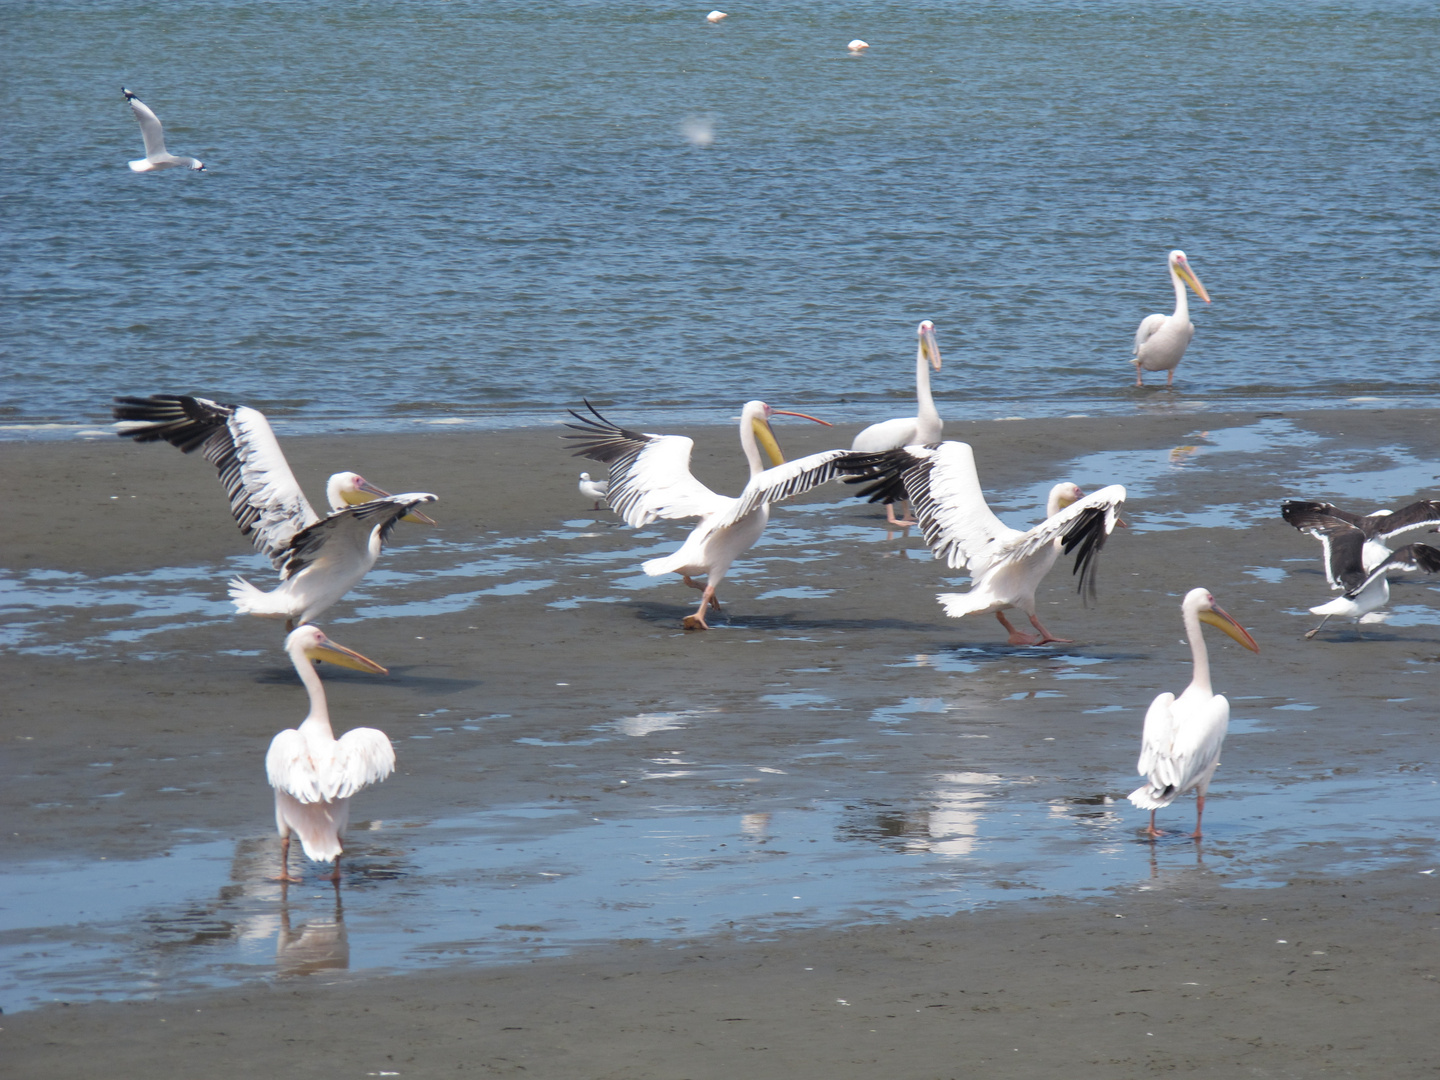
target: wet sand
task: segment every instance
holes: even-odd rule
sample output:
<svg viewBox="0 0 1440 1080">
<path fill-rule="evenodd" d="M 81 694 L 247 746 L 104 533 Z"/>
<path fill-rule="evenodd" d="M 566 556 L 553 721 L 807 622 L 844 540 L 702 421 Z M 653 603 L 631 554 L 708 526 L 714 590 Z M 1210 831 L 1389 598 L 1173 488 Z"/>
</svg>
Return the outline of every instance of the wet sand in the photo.
<svg viewBox="0 0 1440 1080">
<path fill-rule="evenodd" d="M 1434 494 L 1437 414 L 1354 410 L 1284 416 L 1194 412 L 1109 420 L 948 423 L 947 435 L 972 441 L 992 503 L 1004 519 L 1029 523 L 1054 479 L 1131 485 L 1130 523 L 1103 552 L 1098 606 L 1081 607 L 1061 566 L 1041 590 L 1042 615 L 1076 663 L 1003 646 L 993 617 L 947 621 L 932 596 L 950 585 L 913 536 L 886 538 L 873 510 L 823 488 L 776 515 L 777 547 L 758 547 L 724 591 L 728 612 L 710 635 L 678 631 L 693 595 L 671 583 L 621 588 L 586 561 L 593 549 L 641 546 L 627 529 L 556 526 L 589 517 L 554 431 L 287 440 L 291 463 L 312 494 L 331 470 L 352 467 L 389 488 L 439 493 L 437 537 L 402 535 L 378 568 L 408 575 L 388 619 L 345 600 L 322 620 L 334 637 L 390 666 L 388 678 L 325 672 L 340 725 L 376 723 L 397 739 L 439 709 L 486 719 L 477 735 L 403 742 L 398 776 L 356 798 L 356 815 L 423 824 L 493 804 L 582 805 L 599 819 L 660 799 L 762 814 L 824 796 L 850 802 L 867 822 L 925 812 L 918 778 L 964 768 L 1070 813 L 1102 806 L 1116 835 L 1141 854 L 1143 814 L 1115 801 L 1130 789 L 1141 716 L 1151 696 L 1189 679 L 1177 605 L 1188 588 L 1205 584 L 1258 638 L 1262 656 L 1212 644 L 1218 686 L 1242 711 L 1276 720 L 1230 740 L 1207 814 L 1207 839 L 1158 844 L 1152 872 L 1095 896 L 1006 902 L 936 918 L 838 920 L 879 925 L 786 930 L 776 922 L 662 941 L 621 941 L 505 967 L 458 964 L 392 976 L 331 968 L 150 1001 L 49 1006 L 4 1017 L 3 1053 L 13 1076 L 241 1076 L 269 1067 L 297 1075 L 800 1076 L 1125 1075 L 1241 1068 L 1258 1076 L 1433 1075 L 1439 914 L 1432 821 L 1405 817 L 1406 791 L 1435 787 L 1433 679 L 1440 632 L 1422 621 L 1300 639 L 1327 594 L 1314 542 L 1283 525 L 1274 509 L 1286 497 L 1324 497 L 1364 507 Z M 0 660 L 6 695 L 0 853 L 8 860 L 155 857 L 194 833 L 261 839 L 271 827 L 261 759 L 272 732 L 303 716 L 303 698 L 268 620 L 185 619 L 130 643 L 102 634 L 104 613 L 77 610 L 49 629 L 34 619 Z M 13 574 L 142 575 L 169 567 L 220 564 L 243 552 L 209 465 L 169 449 L 105 442 L 0 444 L 0 568 Z M 669 709 L 704 713 L 669 756 L 776 766 L 748 786 L 655 772 L 655 745 L 581 747 L 596 721 Z M 1355 815 L 1396 814 L 1359 833 L 1238 809 L 1348 775 L 1359 787 Z M 494 592 L 450 602 L 469 578 L 450 574 L 473 536 L 489 558 L 524 540 L 529 561 Z M 722 491 L 739 489 L 733 431 L 700 429 L 696 472 Z M 893 738 L 872 718 L 899 697 L 933 697 L 946 707 Z M 833 445 L 835 435 L 793 423 L 780 432 L 792 456 Z M 778 699 L 820 688 L 827 708 L 800 711 Z M 1396 586 L 1397 602 L 1434 606 L 1428 585 Z M 810 505 L 849 543 L 817 544 Z M 802 754 L 833 735 L 848 742 L 818 764 Z M 1187 796 L 1161 823 L 1188 828 L 1194 804 Z M 1074 675 L 1080 659 L 1108 673 L 1104 682 Z M 806 595 L 783 595 L 802 562 Z M 223 576 L 201 590 L 223 599 Z"/>
</svg>

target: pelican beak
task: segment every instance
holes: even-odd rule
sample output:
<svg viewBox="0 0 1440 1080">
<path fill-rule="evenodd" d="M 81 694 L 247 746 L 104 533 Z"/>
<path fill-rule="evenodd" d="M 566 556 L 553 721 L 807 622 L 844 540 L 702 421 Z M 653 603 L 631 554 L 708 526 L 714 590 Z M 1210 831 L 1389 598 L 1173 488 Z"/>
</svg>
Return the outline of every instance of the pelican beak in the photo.
<svg viewBox="0 0 1440 1080">
<path fill-rule="evenodd" d="M 1195 294 L 1209 304 L 1210 298 L 1205 288 L 1186 262 L 1176 261 L 1175 266 L 1176 272 Z"/>
<path fill-rule="evenodd" d="M 934 325 L 927 320 L 921 326 L 919 333 L 919 350 L 922 357 L 928 360 L 933 371 L 937 372 L 941 371 L 942 359 L 935 336 Z"/>
<path fill-rule="evenodd" d="M 413 509 L 399 520 L 403 521 L 433 526 L 438 526 L 438 522 L 426 514 L 416 509 Z"/>
<path fill-rule="evenodd" d="M 388 674 L 387 669 L 359 653 L 338 644 L 325 637 L 315 646 L 306 650 L 306 655 L 309 659 L 317 661 L 323 660 L 344 667 L 376 674 Z"/>
<path fill-rule="evenodd" d="M 785 463 L 785 459 L 771 428 L 765 419 L 758 417 L 752 422 L 757 441 L 771 461 L 774 467 Z M 769 414 L 793 416 L 809 420 L 827 426 L 833 426 L 828 422 L 803 413 L 777 409 L 771 409 Z"/>
<path fill-rule="evenodd" d="M 1252 636 L 1229 615 L 1220 608 L 1216 607 L 1211 610 L 1199 612 L 1200 621 L 1219 629 L 1247 649 L 1258 654 L 1259 648 Z"/>
<path fill-rule="evenodd" d="M 362 478 L 358 482 L 353 490 L 345 490 L 342 496 L 347 505 L 360 505 L 380 497 L 387 497 L 390 493 L 375 486 Z"/>
</svg>

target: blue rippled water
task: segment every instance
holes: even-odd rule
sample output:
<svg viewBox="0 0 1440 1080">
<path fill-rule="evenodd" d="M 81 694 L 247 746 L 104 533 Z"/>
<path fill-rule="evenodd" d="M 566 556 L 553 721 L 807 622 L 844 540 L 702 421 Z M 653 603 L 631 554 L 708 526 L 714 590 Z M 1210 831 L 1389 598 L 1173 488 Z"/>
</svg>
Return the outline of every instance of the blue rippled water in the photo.
<svg viewBox="0 0 1440 1080">
<path fill-rule="evenodd" d="M 44 1 L 6 3 L 0 316 L 0 421 L 9 433 L 106 421 L 112 394 L 186 390 L 257 405 L 282 421 L 395 425 L 449 416 L 497 424 L 545 418 L 582 397 L 721 421 L 750 396 L 868 419 L 911 397 L 915 322 L 933 318 L 948 362 L 936 385 L 946 416 L 1128 411 L 1188 396 L 1222 404 L 1332 404 L 1367 396 L 1400 405 L 1440 405 L 1440 299 L 1435 286 L 1440 110 L 1431 77 L 1440 17 L 1430 0 L 1162 3 L 1122 0 L 756 5 L 712 26 L 702 6 L 548 0 Z M 1134 389 L 1129 343 L 1142 316 L 1171 306 L 1164 252 L 1182 246 L 1215 299 L 1192 312 L 1198 331 L 1172 393 Z M 207 173 L 132 174 L 124 163 L 142 152 L 121 84 L 157 109 L 172 150 L 204 158 Z M 872 43 L 863 57 L 845 51 L 853 36 Z"/>
</svg>

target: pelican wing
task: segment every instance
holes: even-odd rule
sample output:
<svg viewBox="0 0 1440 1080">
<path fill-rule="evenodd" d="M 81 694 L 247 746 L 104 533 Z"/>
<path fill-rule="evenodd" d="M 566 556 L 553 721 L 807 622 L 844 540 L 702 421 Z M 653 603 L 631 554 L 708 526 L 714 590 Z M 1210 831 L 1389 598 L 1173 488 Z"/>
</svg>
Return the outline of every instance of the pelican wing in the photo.
<svg viewBox="0 0 1440 1080">
<path fill-rule="evenodd" d="M 814 454 L 770 468 L 752 478 L 730 508 L 714 523 L 717 528 L 732 524 L 748 515 L 760 506 L 781 501 L 802 493 L 843 474 L 842 459 L 853 456 L 849 450 L 835 449 Z"/>
<path fill-rule="evenodd" d="M 382 497 L 334 512 L 297 533 L 276 563 L 282 582 L 317 564 L 358 564 L 368 559 L 372 537 L 378 537 L 377 542 L 382 547 L 399 521 L 417 505 L 438 500 L 434 494 L 417 492 Z"/>
<path fill-rule="evenodd" d="M 967 443 L 949 440 L 932 447 L 907 447 L 897 453 L 910 455 L 912 461 L 903 473 L 904 486 L 925 539 L 935 558 L 945 560 L 949 567 L 967 567 L 977 575 L 991 564 L 996 545 L 1019 539 L 1024 535 L 1000 521 L 990 509 L 981 489 L 972 449 Z"/>
<path fill-rule="evenodd" d="M 265 416 L 257 410 L 185 395 L 153 395 L 146 398 L 118 397 L 112 411 L 116 419 L 127 424 L 119 434 L 139 442 L 167 441 L 187 454 L 201 448 L 206 459 L 216 466 L 230 502 L 232 513 L 242 533 L 278 567 L 296 533 L 320 520 L 300 488 Z"/>
<path fill-rule="evenodd" d="M 162 125 L 156 114 L 137 97 L 122 87 L 125 97 L 136 119 L 139 123 L 147 158 L 163 155 L 167 153 L 164 141 Z"/>
<path fill-rule="evenodd" d="M 619 427 L 606 419 L 586 400 L 594 419 L 569 410 L 580 423 L 565 425 L 583 434 L 563 436 L 575 444 L 574 456 L 582 456 L 609 465 L 610 473 L 606 498 L 613 510 L 632 526 L 643 526 L 659 518 L 674 519 L 701 517 L 725 512 L 735 501 L 713 491 L 690 474 L 690 458 L 694 441 L 686 437 L 641 433 Z"/>
<path fill-rule="evenodd" d="M 315 744 L 296 729 L 287 729 L 274 736 L 266 756 L 267 778 L 272 786 L 286 792 L 303 804 L 323 803 L 349 797 L 370 784 L 385 779 L 394 770 L 395 760 L 393 747 L 384 732 L 371 728 L 357 728 L 345 733 L 339 740 L 326 744 Z"/>
<path fill-rule="evenodd" d="M 1139 325 L 1134 341 L 1133 352 L 1138 355 L 1143 345 L 1164 326 L 1168 317 L 1161 313 L 1155 313 L 1146 317 Z"/>
<path fill-rule="evenodd" d="M 1399 572 L 1440 573 L 1440 548 L 1418 543 L 1399 547 L 1377 566 L 1355 586 L 1346 591 L 1345 598 L 1353 600 L 1378 578 Z"/>
<path fill-rule="evenodd" d="M 1169 756 L 1174 733 L 1174 712 L 1175 694 L 1166 691 L 1156 697 L 1147 711 L 1142 732 L 1142 746 L 1136 769 L 1140 775 L 1150 777 L 1162 761 Z"/>
<path fill-rule="evenodd" d="M 1136 769 L 1151 780 L 1148 794 L 1160 805 L 1164 805 L 1197 784 L 1219 761 L 1224 739 L 1228 729 L 1229 707 L 1227 699 L 1222 694 L 1191 701 L 1166 693 L 1157 697 L 1147 714 L 1142 741 L 1142 752 Z"/>
</svg>

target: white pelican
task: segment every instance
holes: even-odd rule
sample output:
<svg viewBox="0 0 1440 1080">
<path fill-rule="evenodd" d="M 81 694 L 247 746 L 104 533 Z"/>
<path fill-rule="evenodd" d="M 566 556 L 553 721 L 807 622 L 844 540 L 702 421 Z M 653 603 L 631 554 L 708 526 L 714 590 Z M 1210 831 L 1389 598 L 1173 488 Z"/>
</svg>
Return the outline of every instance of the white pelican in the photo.
<svg viewBox="0 0 1440 1080">
<path fill-rule="evenodd" d="M 848 44 L 847 49 L 853 54 L 860 54 L 870 47 L 868 43 L 861 39 L 852 39 Z"/>
<path fill-rule="evenodd" d="M 281 874 L 277 881 L 300 882 L 287 870 L 291 835 L 298 837 L 306 855 L 317 862 L 335 861 L 334 871 L 325 879 L 339 882 L 342 836 L 349 819 L 349 798 L 367 785 L 384 780 L 394 770 L 394 750 L 386 734 L 374 728 L 352 728 L 337 740 L 333 734 L 324 688 L 312 662 L 323 660 L 362 671 L 385 674 L 386 669 L 358 653 L 331 641 L 318 627 L 306 625 L 291 632 L 284 645 L 309 695 L 309 713 L 297 728 L 283 730 L 273 738 L 266 756 L 266 774 L 275 792 L 276 825 L 281 839 Z"/>
<path fill-rule="evenodd" d="M 1073 573 L 1080 575 L 1080 589 L 1093 593 L 1094 559 L 1117 522 L 1126 494 L 1124 486 L 1110 485 L 1087 496 L 1073 483 L 1059 483 L 1050 491 L 1045 521 L 1025 533 L 1005 525 L 992 513 L 983 495 L 970 445 L 948 440 L 935 446 L 911 446 L 869 457 L 871 474 L 849 482 L 880 481 L 860 493 L 876 500 L 892 495 L 901 487 L 909 495 L 928 545 L 937 559 L 944 559 L 950 567 L 967 567 L 974 582 L 969 592 L 940 594 L 936 597 L 951 617 L 993 612 L 1009 635 L 1009 645 L 1032 645 L 1069 641 L 1055 637 L 1037 619 L 1034 592 L 1062 552 L 1078 551 Z M 1018 631 L 1002 612 L 1011 606 L 1020 608 L 1040 635 L 1036 638 Z"/>
<path fill-rule="evenodd" d="M 153 395 L 147 398 L 121 397 L 111 411 L 124 426 L 118 435 L 140 442 L 166 441 L 188 453 L 202 448 L 205 458 L 217 467 L 239 528 L 280 572 L 281 585 L 268 594 L 238 578 L 231 583 L 230 594 L 238 610 L 246 613 L 287 618 L 291 624 L 311 621 L 353 587 L 373 565 L 397 520 L 436 524 L 414 506 L 437 500 L 433 494 L 418 492 L 392 496 L 351 472 L 332 474 L 326 487 L 332 512 L 322 519 L 306 500 L 264 415 L 257 410 L 184 395 Z"/>
<path fill-rule="evenodd" d="M 1220 629 L 1247 649 L 1259 653 L 1258 646 L 1248 632 L 1214 603 L 1214 597 L 1204 588 L 1191 589 L 1182 602 L 1182 615 L 1193 658 L 1193 678 L 1179 698 L 1168 692 L 1157 695 L 1146 713 L 1137 770 L 1148 782 L 1127 796 L 1136 807 L 1152 811 L 1147 833 L 1153 838 L 1162 834 L 1155 828 L 1155 812 L 1192 788 L 1197 794 L 1196 828 L 1191 837 L 1199 840 L 1206 792 L 1220 760 L 1221 748 L 1228 728 L 1229 710 L 1227 698 L 1212 691 L 1208 655 L 1200 624 L 1204 622 Z"/>
<path fill-rule="evenodd" d="M 678 519 L 697 517 L 701 519 L 682 547 L 670 556 L 649 560 L 641 567 L 648 576 L 679 572 L 687 586 L 703 591 L 698 610 L 684 620 L 685 629 L 709 629 L 704 614 L 710 605 L 719 606 L 714 593 L 734 560 L 758 541 L 768 521 L 770 504 L 804 492 L 841 474 L 836 462 L 850 453 L 841 449 L 826 451 L 786 463 L 768 422 L 773 415 L 794 416 L 830 425 L 806 414 L 776 409 L 757 399 L 744 405 L 740 419 L 740 442 L 750 468 L 750 481 L 737 499 L 717 494 L 694 477 L 688 468 L 694 440 L 683 436 L 640 433 L 613 425 L 586 400 L 594 419 L 569 410 L 580 423 L 566 425 L 584 434 L 564 436 L 577 442 L 575 454 L 610 465 L 609 505 L 631 526 L 641 527 L 659 518 Z M 774 467 L 765 468 L 761 454 L 762 445 Z M 707 578 L 703 586 L 691 579 L 701 574 Z"/>
<path fill-rule="evenodd" d="M 927 445 L 940 442 L 943 432 L 943 422 L 933 400 L 930 384 L 930 370 L 941 371 L 942 362 L 935 336 L 933 321 L 923 320 L 917 326 L 916 386 L 918 416 L 887 420 L 865 427 L 853 440 L 851 450 L 857 452 L 872 453 L 916 445 Z M 905 519 L 896 519 L 893 501 L 886 501 L 887 519 L 892 525 L 907 526 L 917 524 L 910 516 L 907 502 Z"/>
<path fill-rule="evenodd" d="M 607 499 L 608 482 L 592 480 L 588 472 L 581 472 L 579 476 L 578 489 L 581 495 L 593 501 L 593 509 L 600 510 Z"/>
<path fill-rule="evenodd" d="M 122 92 L 140 126 L 146 154 L 145 158 L 128 161 L 129 168 L 136 172 L 156 171 L 179 166 L 183 166 L 194 171 L 204 171 L 204 164 L 194 157 L 173 155 L 166 150 L 161 122 L 153 111 L 127 89 L 122 86 Z"/>
<path fill-rule="evenodd" d="M 1138 327 L 1134 343 L 1134 358 L 1131 362 L 1136 366 L 1137 386 L 1143 385 L 1143 371 L 1167 371 L 1167 387 L 1172 385 L 1174 372 L 1194 334 L 1194 327 L 1188 315 L 1187 284 L 1206 303 L 1211 302 L 1207 292 L 1190 268 L 1185 253 L 1177 249 L 1170 252 L 1167 258 L 1169 272 L 1176 299 L 1174 312 L 1168 316 L 1158 313 L 1147 316 Z"/>
<path fill-rule="evenodd" d="M 708 13 L 706 17 L 708 22 L 713 24 L 721 22 L 728 17 L 727 13 L 716 9 Z"/>
</svg>

